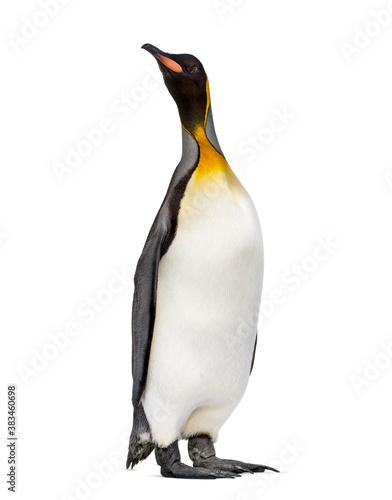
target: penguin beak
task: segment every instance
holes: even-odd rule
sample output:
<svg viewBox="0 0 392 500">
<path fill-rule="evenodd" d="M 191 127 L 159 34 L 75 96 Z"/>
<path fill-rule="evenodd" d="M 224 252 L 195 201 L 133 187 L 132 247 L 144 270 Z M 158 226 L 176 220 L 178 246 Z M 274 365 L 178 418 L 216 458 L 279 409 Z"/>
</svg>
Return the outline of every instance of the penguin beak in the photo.
<svg viewBox="0 0 392 500">
<path fill-rule="evenodd" d="M 169 70 L 169 72 L 179 73 L 184 72 L 180 64 L 174 60 L 174 56 L 170 54 L 161 51 L 156 47 L 150 44 L 145 44 L 140 48 L 147 50 L 150 54 L 154 56 L 158 63 L 160 69 L 163 73 Z"/>
</svg>

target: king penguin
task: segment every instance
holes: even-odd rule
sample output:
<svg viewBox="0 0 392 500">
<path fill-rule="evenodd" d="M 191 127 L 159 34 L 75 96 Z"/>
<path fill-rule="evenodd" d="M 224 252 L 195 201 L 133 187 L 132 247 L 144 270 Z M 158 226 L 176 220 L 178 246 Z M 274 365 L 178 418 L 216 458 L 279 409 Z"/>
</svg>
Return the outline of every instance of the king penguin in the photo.
<svg viewBox="0 0 392 500">
<path fill-rule="evenodd" d="M 263 472 L 271 467 L 215 457 L 214 445 L 220 429 L 243 397 L 253 365 L 257 334 L 256 327 L 262 287 L 263 269 L 263 245 L 259 219 L 252 200 L 227 163 L 216 136 L 211 109 L 208 78 L 200 61 L 190 54 L 166 54 L 149 43 L 142 46 L 157 60 L 166 86 L 177 105 L 182 127 L 182 157 L 172 177 L 165 197 L 153 223 L 136 268 L 132 318 L 133 427 L 130 438 L 127 468 L 144 459 L 154 450 L 162 475 L 166 477 L 205 479 L 236 477 L 244 472 Z M 188 449 L 193 468 L 181 462 L 178 444 L 179 439 L 188 439 Z"/>
</svg>

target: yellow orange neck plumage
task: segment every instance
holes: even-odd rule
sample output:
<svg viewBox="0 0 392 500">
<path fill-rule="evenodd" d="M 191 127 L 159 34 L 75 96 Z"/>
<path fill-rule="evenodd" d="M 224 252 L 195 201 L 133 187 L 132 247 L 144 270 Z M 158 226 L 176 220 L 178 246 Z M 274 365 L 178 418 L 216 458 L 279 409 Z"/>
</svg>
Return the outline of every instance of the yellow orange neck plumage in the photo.
<svg viewBox="0 0 392 500">
<path fill-rule="evenodd" d="M 207 137 L 205 128 L 207 120 L 208 111 L 210 107 L 210 94 L 208 78 L 207 77 L 206 87 L 207 99 L 204 123 L 195 128 L 193 135 L 198 143 L 199 147 L 200 155 L 197 167 L 194 176 L 194 181 L 197 182 L 215 175 L 218 174 L 225 174 L 230 178 L 235 177 L 230 167 L 225 159 L 211 144 Z"/>
</svg>

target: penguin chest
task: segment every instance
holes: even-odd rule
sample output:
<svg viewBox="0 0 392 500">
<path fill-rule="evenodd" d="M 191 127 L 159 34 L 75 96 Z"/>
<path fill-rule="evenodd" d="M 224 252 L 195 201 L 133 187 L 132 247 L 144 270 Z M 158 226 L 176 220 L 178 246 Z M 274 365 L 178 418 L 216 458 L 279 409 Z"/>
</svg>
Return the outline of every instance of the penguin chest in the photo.
<svg viewBox="0 0 392 500">
<path fill-rule="evenodd" d="M 248 381 L 255 340 L 262 283 L 263 263 L 262 237 L 258 217 L 250 197 L 238 182 L 230 184 L 223 175 L 221 180 L 215 179 L 209 190 L 203 190 L 198 186 L 188 185 L 180 208 L 176 235 L 167 252 L 160 261 L 158 277 L 156 316 L 149 365 L 149 380 L 156 378 L 162 391 L 178 391 L 192 398 L 192 404 L 206 404 L 210 401 L 220 399 L 222 404 L 235 405 L 242 396 Z"/>
</svg>

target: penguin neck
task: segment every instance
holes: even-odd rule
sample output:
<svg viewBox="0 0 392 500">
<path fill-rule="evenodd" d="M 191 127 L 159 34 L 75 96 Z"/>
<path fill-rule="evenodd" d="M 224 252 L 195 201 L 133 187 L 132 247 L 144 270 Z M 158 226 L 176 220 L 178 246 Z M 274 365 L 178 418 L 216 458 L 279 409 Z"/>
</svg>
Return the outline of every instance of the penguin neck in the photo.
<svg viewBox="0 0 392 500">
<path fill-rule="evenodd" d="M 200 131 L 206 128 L 211 105 L 208 77 L 206 76 L 205 88 L 203 90 L 198 96 L 197 98 L 191 98 L 191 96 L 182 96 L 180 100 L 176 101 L 178 108 L 182 126 L 188 133 L 196 138 L 197 133 L 200 135 Z"/>
<path fill-rule="evenodd" d="M 202 108 L 200 106 L 201 100 L 192 108 L 188 109 L 188 120 L 184 120 L 180 112 L 180 117 L 184 135 L 190 136 L 196 141 L 198 148 L 198 158 L 194 160 L 194 180 L 197 182 L 203 180 L 208 180 L 215 176 L 224 176 L 229 181 L 237 178 L 236 177 L 228 164 L 220 147 L 215 130 L 212 113 L 208 78 L 207 76 L 205 90 L 205 102 Z M 183 152 L 182 159 L 187 163 L 190 153 L 188 146 L 188 142 L 183 138 Z"/>
<path fill-rule="evenodd" d="M 225 173 L 230 174 L 231 170 L 227 162 L 222 153 L 215 148 L 211 142 L 207 134 L 206 128 L 204 127 L 199 127 L 194 130 L 193 135 L 199 147 L 199 156 L 197 166 L 195 172 L 195 180 L 201 180 L 205 178 Z"/>
<path fill-rule="evenodd" d="M 229 177 L 235 177 L 233 172 L 228 164 L 220 147 L 216 134 L 212 114 L 209 92 L 208 81 L 206 87 L 207 93 L 207 103 L 203 119 L 189 130 L 182 121 L 183 132 L 192 136 L 197 144 L 199 153 L 198 158 L 195 164 L 195 179 L 196 181 L 208 178 L 215 175 L 224 174 Z M 183 140 L 183 158 L 185 159 L 188 154 L 187 142 Z"/>
<path fill-rule="evenodd" d="M 209 108 L 205 124 L 196 128 L 192 134 L 197 143 L 199 151 L 199 156 L 195 172 L 195 181 L 208 181 L 212 179 L 212 177 L 224 177 L 229 181 L 234 179 L 235 175 L 228 164 L 220 147 L 215 131 L 213 121 L 211 108 Z"/>
</svg>

